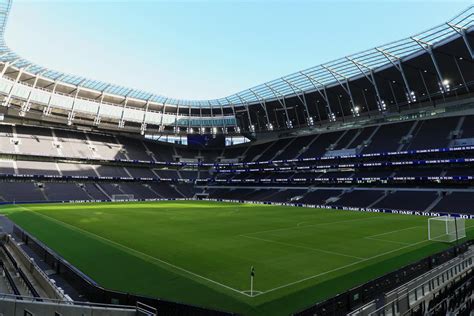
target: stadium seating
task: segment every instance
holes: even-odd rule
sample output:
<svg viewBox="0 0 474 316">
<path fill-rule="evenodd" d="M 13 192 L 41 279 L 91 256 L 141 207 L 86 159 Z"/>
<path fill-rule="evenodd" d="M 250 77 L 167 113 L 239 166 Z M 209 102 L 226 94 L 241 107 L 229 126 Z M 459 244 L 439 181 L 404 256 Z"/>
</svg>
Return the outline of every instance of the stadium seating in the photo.
<svg viewBox="0 0 474 316">
<path fill-rule="evenodd" d="M 402 139 L 410 130 L 415 123 L 413 122 L 406 122 L 402 123 L 397 123 L 395 129 L 392 124 L 384 125 L 380 126 L 376 133 L 372 138 L 368 146 L 364 148 L 363 153 L 367 154 L 381 152 L 389 152 L 396 151 L 400 148 Z"/>
<path fill-rule="evenodd" d="M 464 193 L 456 190 L 456 181 L 441 177 L 460 177 L 474 176 L 474 171 L 467 163 L 453 164 L 447 161 L 431 167 L 405 163 L 419 159 L 430 160 L 468 158 L 474 157 L 469 149 L 447 152 L 425 152 L 388 156 L 384 153 L 402 150 L 432 149 L 449 147 L 455 139 L 474 137 L 472 126 L 474 115 L 467 115 L 378 125 L 285 138 L 253 145 L 239 145 L 218 150 L 192 150 L 185 147 L 119 136 L 60 129 L 25 126 L 0 125 L 0 172 L 3 176 L 1 198 L 5 201 L 107 200 L 118 194 L 128 194 L 140 199 L 193 197 L 197 193 L 205 192 L 211 198 L 282 202 L 291 202 L 351 207 L 366 207 L 423 211 L 428 210 L 473 213 L 469 187 Z M 272 160 L 281 162 L 268 166 L 283 168 L 279 171 L 265 171 L 218 173 L 213 166 L 189 166 L 157 164 L 178 161 L 176 159 L 209 162 L 225 161 L 258 163 Z M 298 158 L 303 159 L 329 156 L 347 151 L 367 156 L 330 157 L 290 162 L 284 160 Z M 440 177 L 441 185 L 432 180 L 432 185 L 419 190 L 420 185 L 425 177 Z M 363 184 L 359 179 L 390 179 Z M 226 166 L 224 169 L 261 167 L 244 166 Z M 357 167 L 361 163 L 377 163 L 370 167 Z M 157 179 L 171 179 L 171 183 L 159 183 Z M 209 179 L 210 182 L 195 182 L 195 179 Z M 301 182 L 300 179 L 313 179 L 317 182 Z M 386 177 L 398 177 L 396 181 Z M 228 187 L 219 189 L 224 184 Z M 394 164 L 385 166 L 387 162 Z"/>
<path fill-rule="evenodd" d="M 19 201 L 30 202 L 38 201 L 42 201 L 47 200 L 42 192 L 34 182 L 9 182 L 0 182 L 0 196 L 3 201 L 15 202 Z"/>
</svg>

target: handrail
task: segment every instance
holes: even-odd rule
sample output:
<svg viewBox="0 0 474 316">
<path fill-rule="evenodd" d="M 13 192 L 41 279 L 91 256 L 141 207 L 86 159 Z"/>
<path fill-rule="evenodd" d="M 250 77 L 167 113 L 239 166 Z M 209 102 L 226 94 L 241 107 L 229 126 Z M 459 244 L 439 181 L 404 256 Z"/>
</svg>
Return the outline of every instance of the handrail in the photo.
<svg viewBox="0 0 474 316">
<path fill-rule="evenodd" d="M 6 269 L 2 261 L 1 263 L 1 267 L 3 270 L 11 288 L 14 293 L 14 295 L 19 296 L 20 296 L 20 292 L 8 270 L 9 269 Z M 9 294 L 4 294 L 7 295 Z"/>
<path fill-rule="evenodd" d="M 39 294 L 27 276 L 24 272 L 19 266 L 19 265 L 13 256 L 7 248 L 3 242 L 1 246 L 5 254 L 6 254 L 13 266 L 17 271 L 20 276 L 25 283 L 28 289 L 32 294 L 35 298 L 39 298 L 40 296 Z"/>
<path fill-rule="evenodd" d="M 46 298 L 42 298 L 42 303 L 52 303 L 60 305 L 69 305 L 67 306 L 73 305 L 89 307 L 96 307 L 113 309 L 128 310 L 136 310 L 136 307 L 127 305 L 106 304 L 80 301 L 69 301 L 57 299 Z M 36 297 L 26 296 L 18 294 L 18 295 L 13 294 L 0 293 L 0 300 L 4 299 L 19 300 L 30 302 L 37 302 L 38 300 Z"/>
<path fill-rule="evenodd" d="M 416 286 L 418 287 L 431 282 L 446 272 L 447 269 L 451 268 L 453 264 L 458 264 L 463 262 L 467 262 L 468 266 L 463 270 L 458 273 L 451 279 L 444 282 L 435 288 L 434 288 L 429 292 L 432 292 L 442 287 L 448 283 L 453 279 L 466 272 L 467 270 L 472 269 L 473 264 L 474 250 L 469 250 L 465 253 L 464 253 L 462 258 L 458 257 L 453 258 L 453 260 L 446 262 L 442 266 L 438 267 L 440 271 L 434 275 L 430 279 L 423 281 L 422 285 Z M 398 297 L 380 307 L 375 311 L 369 314 L 369 316 L 377 315 L 377 312 L 383 310 L 388 306 L 399 299 L 400 295 L 406 294 L 414 289 L 410 288 L 410 287 L 422 278 L 422 275 L 416 279 L 411 281 L 392 291 L 387 293 L 388 295 L 396 293 Z"/>
<path fill-rule="evenodd" d="M 40 295 L 27 276 L 19 266 L 17 269 L 17 270 L 21 278 L 22 278 L 31 294 L 36 298 L 40 298 Z M 40 301 L 42 301 L 42 299 L 37 299 Z"/>
</svg>

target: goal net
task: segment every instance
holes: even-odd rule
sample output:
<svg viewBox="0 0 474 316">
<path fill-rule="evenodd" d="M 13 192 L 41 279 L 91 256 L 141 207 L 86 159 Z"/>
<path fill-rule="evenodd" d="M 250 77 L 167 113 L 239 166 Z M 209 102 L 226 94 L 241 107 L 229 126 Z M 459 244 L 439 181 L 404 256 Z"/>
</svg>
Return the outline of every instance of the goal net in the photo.
<svg viewBox="0 0 474 316">
<path fill-rule="evenodd" d="M 465 226 L 465 220 L 461 218 L 452 217 L 448 216 L 439 216 L 441 217 L 428 218 L 428 239 L 433 241 L 448 242 L 452 242 L 466 237 Z"/>
<path fill-rule="evenodd" d="M 112 201 L 125 201 L 132 200 L 134 199 L 134 195 L 132 194 L 115 194 L 111 196 Z"/>
</svg>

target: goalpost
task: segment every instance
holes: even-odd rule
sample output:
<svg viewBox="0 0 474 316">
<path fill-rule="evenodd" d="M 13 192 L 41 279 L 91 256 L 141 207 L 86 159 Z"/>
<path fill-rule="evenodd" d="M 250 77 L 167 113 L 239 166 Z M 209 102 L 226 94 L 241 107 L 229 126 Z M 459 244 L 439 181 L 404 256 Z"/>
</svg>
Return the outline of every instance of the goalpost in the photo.
<svg viewBox="0 0 474 316">
<path fill-rule="evenodd" d="M 112 201 L 126 201 L 135 199 L 133 194 L 112 194 L 111 197 Z"/>
<path fill-rule="evenodd" d="M 450 243 L 455 241 L 466 237 L 465 225 L 465 221 L 463 218 L 459 218 L 447 216 L 442 216 L 438 217 L 428 218 L 428 239 L 434 241 L 446 242 Z"/>
</svg>

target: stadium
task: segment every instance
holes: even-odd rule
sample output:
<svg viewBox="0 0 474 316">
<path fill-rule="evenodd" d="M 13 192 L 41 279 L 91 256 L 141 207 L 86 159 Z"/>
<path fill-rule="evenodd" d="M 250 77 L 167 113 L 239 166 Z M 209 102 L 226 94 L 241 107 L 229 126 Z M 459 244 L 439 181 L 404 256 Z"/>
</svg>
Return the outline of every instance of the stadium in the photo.
<svg viewBox="0 0 474 316">
<path fill-rule="evenodd" d="M 4 36 L 12 0 L 0 0 L 0 234 L 0 315 L 124 315 L 473 315 L 474 207 L 474 5 L 433 28 L 404 39 L 347 56 L 276 79 L 220 99 L 202 100 L 176 99 L 51 70 L 19 56 L 7 46 Z"/>
</svg>

